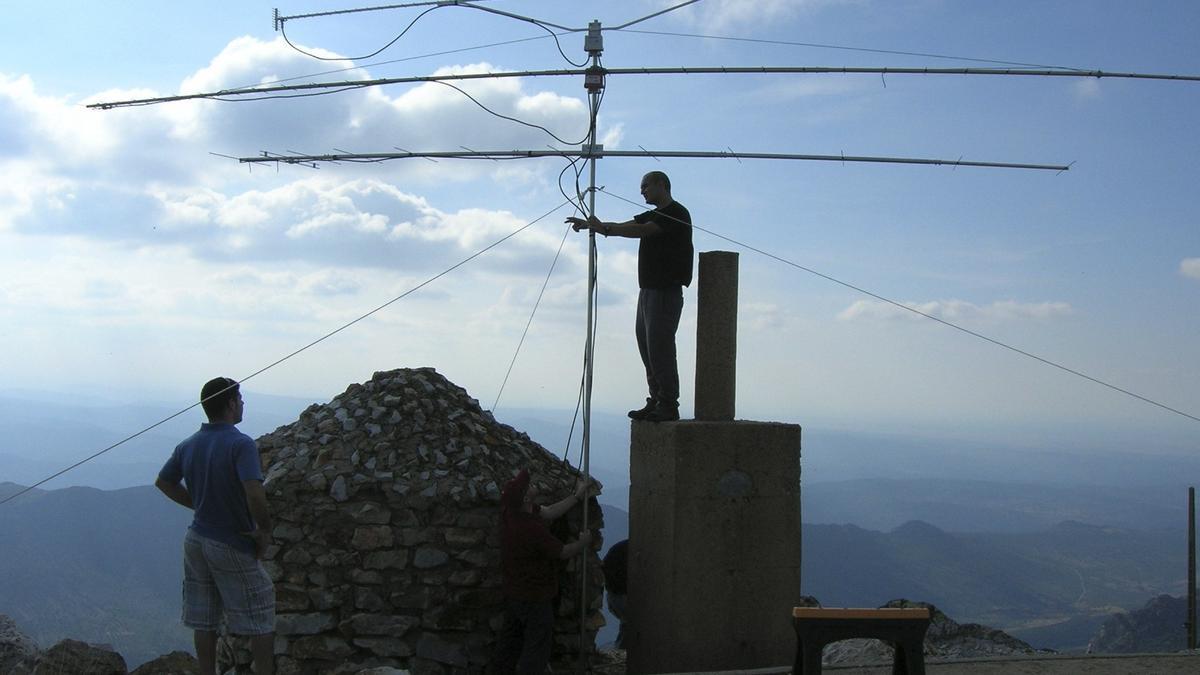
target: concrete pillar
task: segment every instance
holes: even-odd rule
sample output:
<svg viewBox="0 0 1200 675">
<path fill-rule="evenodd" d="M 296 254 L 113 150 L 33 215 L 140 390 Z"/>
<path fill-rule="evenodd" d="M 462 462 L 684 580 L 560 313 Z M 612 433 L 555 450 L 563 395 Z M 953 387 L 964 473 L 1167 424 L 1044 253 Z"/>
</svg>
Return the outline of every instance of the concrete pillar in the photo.
<svg viewBox="0 0 1200 675">
<path fill-rule="evenodd" d="M 697 289 L 698 302 L 697 321 L 695 402 L 694 415 L 696 420 L 729 421 L 735 418 L 738 276 L 738 254 L 734 252 L 713 251 L 700 253 Z"/>
<path fill-rule="evenodd" d="M 662 423 L 632 422 L 630 457 L 630 540 L 628 576 L 627 670 L 631 675 L 762 668 L 789 665 L 794 659 L 795 639 L 790 618 L 801 592 L 800 445 L 802 428 L 793 424 L 735 421 L 737 290 L 737 253 L 708 251 L 699 256 L 695 420 Z"/>
<path fill-rule="evenodd" d="M 790 614 L 800 597 L 800 429 L 799 425 L 740 421 L 708 422 L 699 420 L 667 423 L 633 422 L 631 437 L 630 550 L 628 573 L 628 672 L 632 674 L 748 669 L 789 665 L 794 660 L 795 640 Z"/>
</svg>

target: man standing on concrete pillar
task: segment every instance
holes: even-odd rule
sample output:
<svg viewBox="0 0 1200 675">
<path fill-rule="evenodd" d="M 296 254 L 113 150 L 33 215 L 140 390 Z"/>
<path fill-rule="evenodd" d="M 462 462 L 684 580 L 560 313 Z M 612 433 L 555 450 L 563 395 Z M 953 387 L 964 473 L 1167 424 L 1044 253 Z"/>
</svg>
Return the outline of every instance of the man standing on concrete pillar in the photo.
<svg viewBox="0 0 1200 675">
<path fill-rule="evenodd" d="M 606 236 L 617 236 L 639 239 L 638 267 L 639 291 L 635 329 L 640 354 L 646 371 L 649 393 L 645 407 L 628 412 L 631 419 L 656 422 L 679 420 L 679 382 L 675 336 L 683 305 L 682 289 L 692 281 L 694 254 L 690 213 L 686 208 L 672 198 L 670 179 L 662 171 L 651 171 L 641 179 L 641 193 L 645 201 L 656 208 L 637 215 L 631 220 L 621 223 L 600 221 L 594 214 L 586 220 L 574 217 L 565 219 L 578 231 L 585 228 Z"/>
</svg>

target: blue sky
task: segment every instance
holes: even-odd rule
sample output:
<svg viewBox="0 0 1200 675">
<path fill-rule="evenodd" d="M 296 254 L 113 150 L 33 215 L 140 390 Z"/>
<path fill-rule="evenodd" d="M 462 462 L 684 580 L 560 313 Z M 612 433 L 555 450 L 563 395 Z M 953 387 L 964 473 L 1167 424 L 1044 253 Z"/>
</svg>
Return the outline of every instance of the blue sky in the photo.
<svg viewBox="0 0 1200 675">
<path fill-rule="evenodd" d="M 388 300 L 564 202 L 555 183 L 564 162 L 404 162 L 307 168 L 242 165 L 217 156 L 274 152 L 546 148 L 546 134 L 491 117 L 446 87 L 404 85 L 287 101 L 177 103 L 100 112 L 85 103 L 216 89 L 349 67 L 347 61 L 321 62 L 290 50 L 271 28 L 271 3 L 40 3 L 6 6 L 0 62 L 0 347 L 6 388 L 96 391 L 187 404 L 202 381 L 217 373 L 241 378 Z M 606 147 L 900 156 L 1074 165 L 1069 172 L 799 162 L 603 159 L 597 183 L 635 202 L 639 175 L 665 169 L 696 224 L 1195 415 L 1200 415 L 1200 320 L 1199 83 L 1065 78 L 876 75 L 694 76 L 610 76 L 598 126 Z M 1199 424 L 1058 371 L 745 250 L 741 255 L 739 415 L 884 433 L 915 431 L 1046 444 L 1070 439 L 1139 438 L 1146 449 L 1195 450 Z M 637 28 L 1119 71 L 1200 75 L 1200 6 L 1193 2 L 705 1 Z M 247 390 L 324 400 L 377 370 L 432 365 L 491 406 L 561 237 L 565 207 L 491 253 L 254 380 Z M 348 71 L 311 80 L 568 67 L 548 38 L 424 59 L 423 54 L 545 34 L 536 27 L 465 8 L 432 11 L 390 49 Z M 573 408 L 583 344 L 585 239 L 570 235 L 500 406 Z M 979 61 L 633 33 L 606 33 L 605 66 L 992 66 Z M 640 404 L 643 384 L 632 336 L 636 244 L 600 241 L 600 312 L 595 399 L 597 408 L 618 411 Z M 465 85 L 490 107 L 576 137 L 586 129 L 584 90 L 576 78 L 528 78 Z M 417 13 L 408 10 L 289 22 L 292 42 L 331 56 L 368 54 L 395 36 Z M 497 2 L 494 7 L 570 25 L 622 23 L 666 5 L 660 2 Z M 689 290 L 679 339 L 685 416 L 693 393 L 696 296 Z M 640 208 L 603 194 L 596 209 L 605 220 L 625 220 Z M 348 6 L 305 2 L 279 6 L 286 15 Z M 697 231 L 697 250 L 731 249 L 731 244 Z M 581 37 L 562 37 L 568 56 L 582 60 Z"/>
</svg>

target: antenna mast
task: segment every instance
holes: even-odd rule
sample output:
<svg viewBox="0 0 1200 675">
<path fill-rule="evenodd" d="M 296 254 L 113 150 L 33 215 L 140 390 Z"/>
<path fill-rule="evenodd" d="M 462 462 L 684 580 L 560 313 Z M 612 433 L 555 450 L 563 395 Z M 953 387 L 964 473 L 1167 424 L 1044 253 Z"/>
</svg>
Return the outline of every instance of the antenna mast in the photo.
<svg viewBox="0 0 1200 675">
<path fill-rule="evenodd" d="M 603 51 L 603 36 L 600 22 L 595 20 L 589 23 L 584 43 L 585 50 L 591 58 L 591 64 L 586 73 L 584 85 L 590 100 L 589 134 L 582 153 L 589 163 L 588 217 L 595 215 L 596 163 L 603 149 L 597 144 L 598 122 L 598 111 L 605 84 L 604 70 L 600 64 L 600 57 Z M 587 295 L 587 326 L 586 333 L 581 470 L 585 484 L 590 483 L 590 450 L 591 408 L 594 366 L 595 304 L 597 277 L 597 251 L 595 230 L 588 228 L 589 251 Z M 579 673 L 587 672 L 586 633 L 586 619 L 588 607 L 588 584 L 587 563 L 589 551 L 585 548 L 581 555 L 581 586 L 579 617 Z M 589 500 L 585 497 L 583 504 L 583 529 L 588 530 Z"/>
</svg>

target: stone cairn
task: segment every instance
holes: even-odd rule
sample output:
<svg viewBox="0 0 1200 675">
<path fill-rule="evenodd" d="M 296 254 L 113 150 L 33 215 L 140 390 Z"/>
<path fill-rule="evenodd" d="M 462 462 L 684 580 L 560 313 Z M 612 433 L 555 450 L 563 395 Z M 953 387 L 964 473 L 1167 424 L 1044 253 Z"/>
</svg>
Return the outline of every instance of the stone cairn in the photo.
<svg viewBox="0 0 1200 675">
<path fill-rule="evenodd" d="M 347 673 L 384 666 L 404 668 L 415 674 L 480 673 L 490 658 L 503 621 L 499 537 L 499 496 L 504 483 L 526 467 L 550 502 L 572 492 L 580 473 L 522 433 L 498 422 L 462 389 L 428 367 L 376 373 L 369 382 L 354 384 L 327 404 L 309 406 L 295 422 L 257 439 L 265 470 L 265 486 L 276 529 L 264 563 L 276 584 L 277 635 L 275 648 L 279 673 Z M 562 563 L 554 658 L 567 663 L 579 657 L 581 574 L 579 557 Z M 595 633 L 605 623 L 600 611 L 604 578 L 594 548 L 588 552 L 584 651 L 594 652 Z M 242 639 L 222 639 L 219 658 L 223 672 L 250 673 L 248 644 Z M 573 540 L 582 526 L 582 506 L 577 506 L 551 528 L 562 541 Z M 602 528 L 602 516 L 596 499 L 587 501 L 589 529 Z"/>
</svg>

